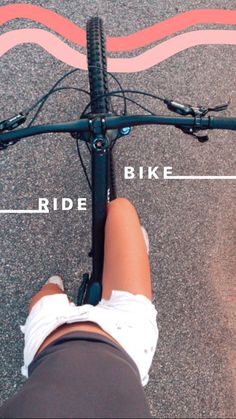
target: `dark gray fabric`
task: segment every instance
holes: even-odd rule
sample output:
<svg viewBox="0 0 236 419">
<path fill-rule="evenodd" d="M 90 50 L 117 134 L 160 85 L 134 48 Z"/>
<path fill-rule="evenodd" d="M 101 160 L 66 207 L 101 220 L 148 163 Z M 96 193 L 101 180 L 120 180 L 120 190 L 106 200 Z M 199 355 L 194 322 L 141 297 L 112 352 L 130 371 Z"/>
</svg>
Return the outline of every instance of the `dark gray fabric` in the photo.
<svg viewBox="0 0 236 419">
<path fill-rule="evenodd" d="M 0 409 L 0 418 L 137 418 L 150 418 L 151 416 L 140 380 L 138 369 L 133 361 L 126 352 L 106 338 L 98 334 L 86 332 L 73 332 L 58 339 L 50 345 L 36 357 L 29 367 L 29 377 L 18 393 L 5 403 Z"/>
</svg>

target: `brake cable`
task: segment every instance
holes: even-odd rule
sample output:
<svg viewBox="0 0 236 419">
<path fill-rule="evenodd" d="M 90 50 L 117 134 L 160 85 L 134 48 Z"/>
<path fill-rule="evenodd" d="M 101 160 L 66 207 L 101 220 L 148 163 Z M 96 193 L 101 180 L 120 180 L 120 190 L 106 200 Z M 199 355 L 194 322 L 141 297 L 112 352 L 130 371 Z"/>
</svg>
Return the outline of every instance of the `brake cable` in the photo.
<svg viewBox="0 0 236 419">
<path fill-rule="evenodd" d="M 169 110 L 184 116 L 191 115 L 197 118 L 204 116 L 210 111 L 217 112 L 227 109 L 230 102 L 229 100 L 227 104 L 220 105 L 213 107 L 193 106 L 188 104 L 184 104 L 159 96 L 146 92 L 138 90 L 123 89 L 118 79 L 111 73 L 104 69 L 102 70 L 112 77 L 120 87 L 121 90 L 109 92 L 94 99 L 88 103 L 81 115 L 80 118 L 84 117 L 88 108 L 90 107 L 91 103 L 101 97 L 122 97 L 118 95 L 121 93 L 124 101 L 124 106 L 123 115 L 127 113 L 127 109 L 126 100 L 130 101 L 151 114 L 156 115 L 150 109 L 146 108 L 136 101 L 126 96 L 125 93 L 132 93 L 144 95 L 160 100 L 166 105 Z M 8 119 L 0 122 L 0 132 L 4 132 L 6 130 L 13 130 L 25 122 L 27 117 L 31 111 L 40 104 L 40 105 L 36 113 L 28 125 L 29 128 L 37 117 L 45 103 L 52 94 L 61 90 L 72 89 L 89 94 L 86 90 L 74 87 L 64 86 L 56 89 L 56 87 L 66 78 L 80 69 L 73 69 L 62 76 L 51 88 L 47 93 L 34 103 L 31 107 Z M 200 137 L 194 134 L 199 131 L 196 120 L 195 127 L 191 128 L 186 126 L 176 127 L 180 129 L 186 134 L 191 135 L 199 139 L 199 141 L 206 141 L 209 136 Z M 0 150 L 4 149 L 11 145 L 15 144 L 17 141 L 13 140 L 7 144 L 0 144 Z M 92 66 L 95 67 L 101 68 L 98 66 Z"/>
</svg>

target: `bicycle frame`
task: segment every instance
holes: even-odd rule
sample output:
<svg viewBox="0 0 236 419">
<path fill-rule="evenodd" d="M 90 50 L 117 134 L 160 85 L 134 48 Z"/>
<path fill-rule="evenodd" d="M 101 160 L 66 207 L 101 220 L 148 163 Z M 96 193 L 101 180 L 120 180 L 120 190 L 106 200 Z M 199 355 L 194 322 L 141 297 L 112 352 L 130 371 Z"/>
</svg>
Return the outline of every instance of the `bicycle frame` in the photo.
<svg viewBox="0 0 236 419">
<path fill-rule="evenodd" d="M 92 274 L 88 286 L 88 290 L 85 301 L 91 304 L 95 304 L 100 300 L 102 289 L 102 283 L 101 285 L 103 267 L 104 251 L 104 235 L 107 206 L 108 196 L 108 173 L 109 149 L 108 142 L 105 136 L 99 136 L 94 139 L 92 151 Z"/>
<path fill-rule="evenodd" d="M 107 205 L 109 198 L 109 176 L 108 169 L 111 157 L 110 142 L 109 138 L 106 134 L 105 119 L 102 115 L 99 123 L 90 119 L 89 124 L 90 131 L 92 135 L 92 150 L 91 154 L 92 172 L 92 248 L 91 252 L 92 260 L 92 271 L 90 279 L 87 273 L 83 275 L 84 280 L 79 291 L 81 291 L 80 299 L 79 303 L 85 302 L 94 305 L 98 303 L 101 298 L 102 290 L 102 279 L 104 254 L 105 225 L 107 209 Z"/>
</svg>

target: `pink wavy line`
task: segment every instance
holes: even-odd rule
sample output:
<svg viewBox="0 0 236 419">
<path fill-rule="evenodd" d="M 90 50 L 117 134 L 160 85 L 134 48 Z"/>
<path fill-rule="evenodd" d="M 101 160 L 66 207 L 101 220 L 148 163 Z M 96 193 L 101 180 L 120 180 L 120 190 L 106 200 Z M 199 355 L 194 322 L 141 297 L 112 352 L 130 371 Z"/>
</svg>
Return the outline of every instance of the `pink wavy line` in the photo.
<svg viewBox="0 0 236 419">
<path fill-rule="evenodd" d="M 143 71 L 151 67 L 160 63 L 176 54 L 189 48 L 199 45 L 218 45 L 223 44 L 236 45 L 236 30 L 200 30 L 198 31 L 193 31 L 182 34 L 163 42 L 139 55 L 131 58 L 119 58 L 108 61 L 108 67 L 111 72 L 134 72 Z"/>
<path fill-rule="evenodd" d="M 193 31 L 179 35 L 162 43 L 135 57 L 129 58 L 108 58 L 108 70 L 112 72 L 129 73 L 143 71 L 159 63 L 184 50 L 198 45 L 223 44 L 236 45 L 236 30 L 200 30 L 198 31 Z M 86 56 L 78 51 L 74 50 L 54 35 L 42 29 L 21 29 L 5 33 L 0 36 L 0 57 L 15 46 L 24 43 L 34 43 L 39 45 L 56 58 L 70 66 L 86 70 L 87 68 Z"/>
<path fill-rule="evenodd" d="M 236 25 L 236 10 L 210 9 L 198 9 L 184 12 L 142 30 L 124 37 L 109 37 L 107 40 L 107 51 L 129 51 L 144 46 L 168 36 L 197 24 L 207 24 L 211 23 Z M 39 6 L 21 3 L 22 4 L 12 4 L 0 7 L 0 24 L 3 24 L 13 19 L 20 18 L 33 20 L 46 26 L 77 45 L 86 46 L 86 36 L 85 31 L 71 21 L 55 12 Z"/>
<path fill-rule="evenodd" d="M 86 71 L 87 67 L 87 59 L 85 55 L 73 49 L 58 38 L 54 35 L 47 31 L 42 29 L 21 29 L 10 31 L 5 33 L 0 36 L 0 57 L 14 47 L 20 44 L 27 43 L 34 43 L 42 47 L 49 53 L 59 60 L 73 67 L 80 68 Z"/>
<path fill-rule="evenodd" d="M 219 24 L 236 24 L 236 10 L 208 9 L 200 9 L 198 10 L 193 10 L 182 13 L 137 32 L 124 37 L 114 38 L 108 38 L 108 51 L 127 51 L 142 47 L 158 40 L 160 40 L 168 36 L 173 35 L 177 32 L 188 28 L 197 24 L 208 24 L 212 23 Z"/>
</svg>

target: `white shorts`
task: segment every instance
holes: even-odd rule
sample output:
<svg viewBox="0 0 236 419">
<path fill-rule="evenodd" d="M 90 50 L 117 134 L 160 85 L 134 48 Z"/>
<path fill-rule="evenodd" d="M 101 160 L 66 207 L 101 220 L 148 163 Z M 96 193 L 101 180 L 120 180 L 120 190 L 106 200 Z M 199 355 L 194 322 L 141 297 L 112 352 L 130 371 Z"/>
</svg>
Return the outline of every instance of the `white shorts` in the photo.
<svg viewBox="0 0 236 419">
<path fill-rule="evenodd" d="M 24 376 L 28 378 L 28 366 L 32 362 L 37 351 L 47 336 L 58 327 L 63 324 L 69 323 L 89 321 L 98 324 L 102 329 L 113 337 L 124 349 L 134 361 L 139 371 L 142 384 L 144 387 L 148 382 L 149 378 L 148 374 L 156 348 L 158 337 L 158 330 L 156 320 L 157 312 L 154 306 L 149 299 L 142 295 L 134 295 L 128 292 L 122 291 L 113 291 L 109 300 L 102 299 L 95 307 L 89 304 L 78 306 L 69 301 L 66 294 L 58 294 L 46 296 L 42 298 L 35 304 L 26 320 L 25 325 L 20 327 L 25 336 L 24 359 L 24 365 L 21 371 Z"/>
</svg>

